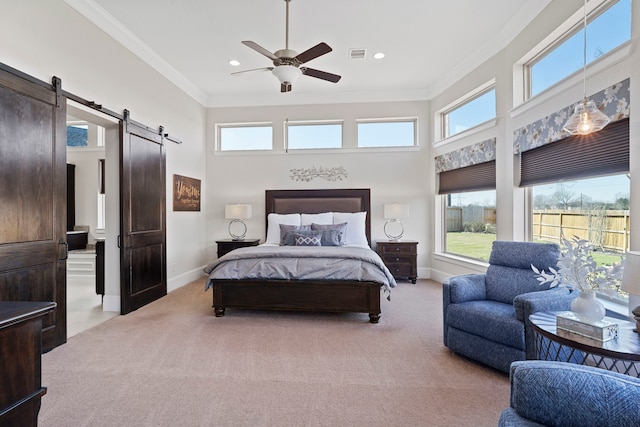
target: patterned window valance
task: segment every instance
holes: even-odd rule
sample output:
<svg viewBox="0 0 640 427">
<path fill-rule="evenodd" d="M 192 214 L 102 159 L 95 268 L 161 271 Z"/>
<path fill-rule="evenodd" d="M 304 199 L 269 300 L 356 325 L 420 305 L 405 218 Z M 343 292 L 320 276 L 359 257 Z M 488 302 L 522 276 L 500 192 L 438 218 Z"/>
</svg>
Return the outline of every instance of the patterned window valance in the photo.
<svg viewBox="0 0 640 427">
<path fill-rule="evenodd" d="M 492 138 L 439 156 L 435 157 L 435 169 L 436 173 L 461 168 L 472 165 L 491 161 L 496 159 L 496 138 Z"/>
<path fill-rule="evenodd" d="M 574 110 L 575 104 L 574 104 L 528 125 L 514 131 L 514 139 L 513 144 L 514 154 L 518 154 L 568 137 L 570 134 L 562 129 L 565 123 Z M 630 79 L 626 79 L 614 85 L 589 97 L 589 99 L 594 101 L 600 110 L 604 112 L 613 122 L 624 119 L 629 117 L 630 109 Z"/>
</svg>

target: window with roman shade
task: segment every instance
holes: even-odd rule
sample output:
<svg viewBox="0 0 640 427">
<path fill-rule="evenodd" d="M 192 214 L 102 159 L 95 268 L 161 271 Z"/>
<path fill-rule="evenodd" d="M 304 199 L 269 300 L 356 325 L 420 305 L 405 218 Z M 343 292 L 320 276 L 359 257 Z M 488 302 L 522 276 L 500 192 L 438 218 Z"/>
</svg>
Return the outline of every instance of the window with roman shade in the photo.
<svg viewBox="0 0 640 427">
<path fill-rule="evenodd" d="M 495 239 L 497 222 L 496 209 L 496 138 L 488 140 L 436 157 L 436 168 L 438 185 L 437 192 L 441 195 L 443 212 L 442 233 L 442 251 L 456 256 L 484 261 L 488 261 L 492 243 Z M 469 241 L 474 241 L 470 246 Z"/>
<path fill-rule="evenodd" d="M 602 130 L 593 134 L 569 136 L 561 127 L 573 110 L 573 105 L 519 129 L 514 132 L 514 154 L 519 155 L 520 161 L 520 186 L 528 186 L 545 183 L 624 173 L 629 171 L 629 145 L 630 79 L 626 79 L 589 97 L 612 121 Z"/>
<path fill-rule="evenodd" d="M 438 178 L 437 194 L 448 194 L 462 192 L 487 190 L 496 188 L 496 168 L 495 164 L 496 146 L 496 138 L 488 140 L 436 157 L 436 170 Z"/>
<path fill-rule="evenodd" d="M 629 119 L 627 118 L 610 124 L 600 131 L 589 135 L 576 135 L 524 152 L 520 154 L 520 186 L 527 186 L 545 183 L 624 173 L 629 172 Z"/>
</svg>

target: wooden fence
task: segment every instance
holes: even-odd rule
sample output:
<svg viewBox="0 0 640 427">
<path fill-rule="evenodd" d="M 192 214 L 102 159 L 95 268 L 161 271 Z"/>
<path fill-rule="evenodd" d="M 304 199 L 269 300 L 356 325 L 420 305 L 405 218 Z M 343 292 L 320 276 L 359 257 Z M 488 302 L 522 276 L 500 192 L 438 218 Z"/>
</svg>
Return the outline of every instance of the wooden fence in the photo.
<svg viewBox="0 0 640 427">
<path fill-rule="evenodd" d="M 447 232 L 458 232 L 463 231 L 464 223 L 471 223 L 475 222 L 485 224 L 496 224 L 496 209 L 482 206 L 467 206 L 463 207 L 447 207 Z"/>
<path fill-rule="evenodd" d="M 622 253 L 629 249 L 629 229 L 630 219 L 628 210 L 595 210 L 591 211 L 581 210 L 572 211 L 560 210 L 535 210 L 533 214 L 532 228 L 533 240 L 541 240 L 559 242 L 561 234 L 568 238 L 578 237 L 590 241 L 593 246 L 603 250 Z"/>
</svg>

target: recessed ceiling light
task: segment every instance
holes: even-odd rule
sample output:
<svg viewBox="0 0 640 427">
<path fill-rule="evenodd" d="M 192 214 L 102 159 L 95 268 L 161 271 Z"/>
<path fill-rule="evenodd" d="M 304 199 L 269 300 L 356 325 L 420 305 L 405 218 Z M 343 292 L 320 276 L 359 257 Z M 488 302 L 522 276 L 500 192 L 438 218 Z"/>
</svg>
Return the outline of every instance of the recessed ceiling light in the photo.
<svg viewBox="0 0 640 427">
<path fill-rule="evenodd" d="M 381 59 L 385 57 L 385 54 L 381 52 L 377 52 L 379 53 L 375 53 L 373 56 L 374 59 Z"/>
<path fill-rule="evenodd" d="M 232 66 L 236 67 L 240 65 L 240 62 L 234 59 L 235 60 L 231 60 L 230 59 L 229 64 Z"/>
</svg>

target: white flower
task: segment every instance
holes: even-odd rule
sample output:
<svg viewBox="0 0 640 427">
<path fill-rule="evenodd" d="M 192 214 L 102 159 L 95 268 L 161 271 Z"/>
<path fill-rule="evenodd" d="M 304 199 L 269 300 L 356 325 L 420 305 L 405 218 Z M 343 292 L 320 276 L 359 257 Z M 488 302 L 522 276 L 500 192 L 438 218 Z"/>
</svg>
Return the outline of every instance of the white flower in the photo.
<svg viewBox="0 0 640 427">
<path fill-rule="evenodd" d="M 557 270 L 549 267 L 549 274 L 531 265 L 532 270 L 539 275 L 538 280 L 542 284 L 549 283 L 551 287 L 559 286 L 566 287 L 583 292 L 591 292 L 596 290 L 608 292 L 615 292 L 619 287 L 622 274 L 622 263 L 615 263 L 611 266 L 598 266 L 592 256 L 590 243 L 586 240 L 575 237 L 570 241 L 563 236 L 561 240 L 562 246 Z"/>
</svg>

